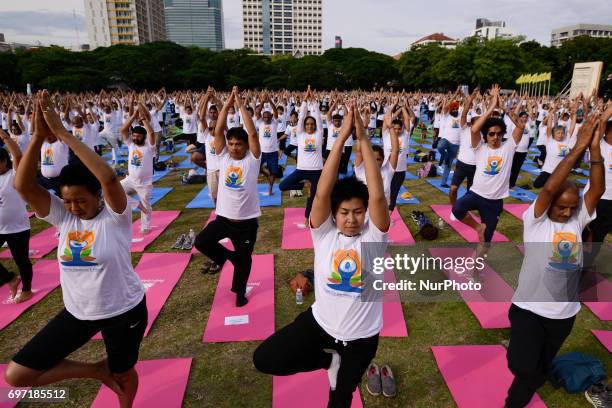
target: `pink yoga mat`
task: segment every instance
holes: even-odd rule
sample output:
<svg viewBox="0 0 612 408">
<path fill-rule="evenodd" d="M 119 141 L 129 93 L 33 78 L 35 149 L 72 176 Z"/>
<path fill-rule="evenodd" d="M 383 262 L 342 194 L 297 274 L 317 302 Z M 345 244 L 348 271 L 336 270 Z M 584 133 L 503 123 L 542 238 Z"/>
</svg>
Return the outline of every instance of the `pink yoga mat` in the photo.
<svg viewBox="0 0 612 408">
<path fill-rule="evenodd" d="M 598 339 L 607 349 L 611 354 L 612 352 L 612 331 L 600 330 L 592 330 L 593 333 Z"/>
<path fill-rule="evenodd" d="M 56 228 L 52 226 L 32 236 L 31 236 L 29 245 L 30 255 L 29 257 L 33 259 L 40 259 L 55 249 L 58 245 L 58 240 L 56 236 Z M 0 259 L 13 259 L 9 249 L 0 252 Z"/>
<path fill-rule="evenodd" d="M 168 359 L 141 361 L 137 362 L 136 369 L 139 375 L 139 386 L 133 406 L 135 408 L 180 408 L 182 403 L 188 380 L 192 358 L 182 358 L 180 359 Z M 110 408 L 119 407 L 117 395 L 103 384 L 91 406 L 93 408 Z"/>
<path fill-rule="evenodd" d="M 281 249 L 312 249 L 313 247 L 311 233 L 309 228 L 301 228 L 297 225 L 304 224 L 305 220 L 304 212 L 304 208 L 284 208 L 284 219 L 282 235 L 282 242 Z"/>
<path fill-rule="evenodd" d="M 10 303 L 9 299 L 10 291 L 7 284 L 0 287 L 0 330 L 4 328 L 17 318 L 26 310 L 35 304 L 47 295 L 60 284 L 60 274 L 57 260 L 39 260 L 33 266 L 33 278 L 32 283 L 33 297 L 29 300 L 20 304 Z"/>
<path fill-rule="evenodd" d="M 506 350 L 502 345 L 466 345 L 464 346 L 433 346 L 432 349 L 439 369 L 456 403 L 459 408 L 482 408 L 503 407 L 508 390 L 514 377 L 507 367 Z M 536 393 L 526 408 L 544 408 L 547 407 Z"/>
<path fill-rule="evenodd" d="M 450 217 L 452 206 L 450 205 L 431 205 L 431 207 L 436 214 L 440 217 L 448 224 L 466 240 L 471 243 L 475 243 L 479 242 L 478 234 L 475 230 L 459 221 L 452 221 Z M 500 233 L 495 231 L 491 242 L 507 242 L 510 240 Z M 480 219 L 474 215 L 479 223 Z"/>
<path fill-rule="evenodd" d="M 406 324 L 404 317 L 399 291 L 385 291 L 383 294 L 383 328 L 380 333 L 380 336 L 385 337 L 407 337 L 408 334 Z M 397 282 L 393 269 L 387 269 L 384 274 L 385 283 Z"/>
<path fill-rule="evenodd" d="M 251 272 L 247 286 L 247 297 L 249 301 L 246 306 L 239 308 L 235 306 L 236 295 L 231 291 L 231 286 L 233 274 L 233 265 L 229 261 L 224 265 L 219 280 L 203 338 L 203 342 L 207 343 L 264 340 L 274 332 L 274 257 L 270 254 L 265 255 L 252 255 L 253 260 Z"/>
<path fill-rule="evenodd" d="M 142 280 L 145 287 L 148 313 L 148 323 L 144 335 L 147 335 L 169 296 L 181 277 L 188 264 L 191 257 L 191 253 L 144 253 L 135 270 Z M 102 339 L 101 335 L 99 332 L 93 339 Z"/>
<path fill-rule="evenodd" d="M 530 204 L 505 204 L 504 202 L 504 210 L 505 210 L 517 218 L 522 221 L 523 219 L 523 213 L 532 205 Z"/>
<path fill-rule="evenodd" d="M 153 211 L 151 222 L 151 230 L 148 234 L 144 235 L 140 233 L 140 228 L 141 224 L 139 219 L 133 223 L 132 232 L 133 236 L 132 239 L 131 252 L 143 252 L 147 246 L 151 244 L 156 238 L 160 236 L 163 232 L 170 224 L 173 221 L 180 215 L 180 211 Z"/>
<path fill-rule="evenodd" d="M 479 291 L 459 291 L 460 295 L 464 300 L 483 328 L 487 329 L 502 328 L 507 328 L 511 326 L 508 317 L 508 313 L 514 291 L 490 266 L 485 264 L 485 268 L 480 272 L 480 281 L 483 288 Z M 470 248 L 430 248 L 429 251 L 432 256 L 441 258 L 474 257 L 474 250 Z M 463 275 L 459 275 L 453 270 L 446 270 L 444 271 L 448 278 L 460 283 L 464 283 L 468 282 L 467 278 Z"/>
<path fill-rule="evenodd" d="M 391 225 L 388 236 L 389 240 L 389 244 L 395 246 L 412 246 L 416 244 L 416 243 L 410 232 L 408 228 L 404 222 L 397 208 L 391 213 Z"/>
<path fill-rule="evenodd" d="M 233 245 L 229 239 L 224 239 L 226 240 L 218 241 L 229 250 L 234 250 L 234 249 Z M 216 219 L 216 212 L 213 210 L 210 215 L 205 225 L 206 226 L 211 222 Z M 199 251 L 194 247 L 191 252 L 193 254 L 199 253 Z"/>
<path fill-rule="evenodd" d="M 16 406 L 21 399 L 21 398 L 17 399 L 11 398 L 10 399 L 8 394 L 11 389 L 25 390 L 30 388 L 18 388 L 12 387 L 7 383 L 5 382 L 4 378 L 4 374 L 8 365 L 6 364 L 0 364 L 0 408 L 12 408 Z"/>
<path fill-rule="evenodd" d="M 329 400 L 329 382 L 326 370 L 317 370 L 317 371 L 301 373 L 294 375 L 281 377 L 273 376 L 273 395 L 272 408 L 321 408 L 326 407 Z M 351 408 L 362 408 L 363 405 L 358 387 L 353 394 L 353 398 Z"/>
<path fill-rule="evenodd" d="M 596 302 L 583 302 L 600 320 L 607 321 L 612 320 L 612 301 L 610 301 L 612 294 L 612 282 L 604 276 L 600 274 L 596 274 L 596 284 L 590 288 L 585 292 L 581 293 L 582 299 L 600 299 Z"/>
</svg>

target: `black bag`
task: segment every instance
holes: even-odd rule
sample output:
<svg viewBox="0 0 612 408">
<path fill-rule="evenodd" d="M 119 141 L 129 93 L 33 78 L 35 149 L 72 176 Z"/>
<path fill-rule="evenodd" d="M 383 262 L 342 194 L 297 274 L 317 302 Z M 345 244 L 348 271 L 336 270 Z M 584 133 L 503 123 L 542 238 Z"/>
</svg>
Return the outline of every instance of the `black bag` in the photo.
<svg viewBox="0 0 612 408">
<path fill-rule="evenodd" d="M 154 163 L 153 167 L 155 171 L 165 171 L 167 168 L 167 166 L 165 162 L 156 161 L 158 162 Z"/>
</svg>

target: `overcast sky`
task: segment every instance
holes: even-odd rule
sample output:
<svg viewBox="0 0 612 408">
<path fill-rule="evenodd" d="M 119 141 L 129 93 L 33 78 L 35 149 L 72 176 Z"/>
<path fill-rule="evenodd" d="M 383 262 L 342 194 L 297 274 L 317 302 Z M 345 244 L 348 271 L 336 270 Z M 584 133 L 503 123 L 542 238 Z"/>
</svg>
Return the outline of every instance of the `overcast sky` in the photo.
<svg viewBox="0 0 612 408">
<path fill-rule="evenodd" d="M 483 17 L 493 20 L 504 20 L 513 32 L 549 45 L 551 29 L 557 27 L 579 23 L 593 23 L 608 24 L 612 23 L 612 8 L 610 0 L 442 0 L 433 1 L 395 0 L 324 0 L 324 48 L 333 48 L 335 35 L 342 36 L 345 47 L 360 47 L 392 55 L 406 50 L 415 40 L 435 32 L 442 32 L 454 38 L 464 38 L 474 28 L 476 18 Z M 0 0 L 0 32 L 4 33 L 7 41 L 75 46 L 78 42 L 88 44 L 88 39 L 84 16 L 84 0 L 22 0 L 16 1 Z M 227 48 L 241 48 L 243 44 L 242 31 L 241 0 L 224 0 L 225 39 Z"/>
</svg>

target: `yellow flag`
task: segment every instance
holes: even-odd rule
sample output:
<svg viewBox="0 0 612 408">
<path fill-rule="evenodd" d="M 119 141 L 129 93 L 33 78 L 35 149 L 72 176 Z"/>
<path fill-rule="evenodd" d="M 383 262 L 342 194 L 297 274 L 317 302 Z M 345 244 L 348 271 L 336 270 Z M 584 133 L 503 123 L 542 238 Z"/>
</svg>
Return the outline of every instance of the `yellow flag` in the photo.
<svg viewBox="0 0 612 408">
<path fill-rule="evenodd" d="M 548 72 L 547 75 L 546 79 L 547 81 L 551 81 L 551 72 Z"/>
<path fill-rule="evenodd" d="M 524 79 L 524 75 L 521 75 L 518 79 L 517 77 L 516 84 L 522 84 Z"/>
</svg>

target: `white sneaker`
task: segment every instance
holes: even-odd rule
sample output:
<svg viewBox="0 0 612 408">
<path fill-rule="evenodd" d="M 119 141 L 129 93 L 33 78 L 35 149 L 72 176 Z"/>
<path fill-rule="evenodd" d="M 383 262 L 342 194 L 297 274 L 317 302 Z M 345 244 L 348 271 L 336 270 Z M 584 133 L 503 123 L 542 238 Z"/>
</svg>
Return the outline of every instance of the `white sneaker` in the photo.
<svg viewBox="0 0 612 408">
<path fill-rule="evenodd" d="M 451 211 L 450 216 L 451 221 L 458 221 L 458 220 Z"/>
<path fill-rule="evenodd" d="M 142 212 L 141 219 L 141 226 L 140 231 L 142 234 L 146 234 L 150 232 L 150 227 L 151 215 L 150 213 Z"/>
<path fill-rule="evenodd" d="M 295 190 L 290 190 L 290 198 L 294 198 L 295 196 Z"/>
<path fill-rule="evenodd" d="M 331 391 L 335 391 L 337 383 L 337 377 L 340 366 L 340 362 L 341 358 L 337 352 L 332 352 L 332 361 L 330 366 L 327 370 L 328 377 L 330 385 Z"/>
</svg>

